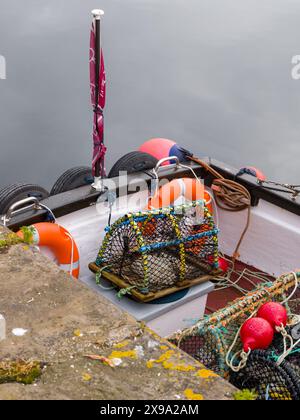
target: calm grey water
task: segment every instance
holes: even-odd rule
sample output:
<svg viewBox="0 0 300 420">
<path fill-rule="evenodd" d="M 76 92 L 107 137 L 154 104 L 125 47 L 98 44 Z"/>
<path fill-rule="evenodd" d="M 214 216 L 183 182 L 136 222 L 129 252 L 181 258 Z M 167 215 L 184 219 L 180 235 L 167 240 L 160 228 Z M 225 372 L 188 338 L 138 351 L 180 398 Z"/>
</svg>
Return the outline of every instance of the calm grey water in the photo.
<svg viewBox="0 0 300 420">
<path fill-rule="evenodd" d="M 108 82 L 108 99 L 105 114 L 106 122 L 107 168 L 122 155 L 134 149 L 149 137 L 159 136 L 171 138 L 201 156 L 208 155 L 237 166 L 251 164 L 260 167 L 272 178 L 299 183 L 300 121 L 300 81 L 291 78 L 292 57 L 300 53 L 300 0 L 68 0 L 0 0 L 0 55 L 5 56 L 7 67 L 7 80 L 0 80 L 0 186 L 17 181 L 35 182 L 49 188 L 60 174 L 69 167 L 90 163 L 91 149 L 91 109 L 89 100 L 88 53 L 90 10 L 96 7 L 105 9 L 103 36 Z"/>
</svg>

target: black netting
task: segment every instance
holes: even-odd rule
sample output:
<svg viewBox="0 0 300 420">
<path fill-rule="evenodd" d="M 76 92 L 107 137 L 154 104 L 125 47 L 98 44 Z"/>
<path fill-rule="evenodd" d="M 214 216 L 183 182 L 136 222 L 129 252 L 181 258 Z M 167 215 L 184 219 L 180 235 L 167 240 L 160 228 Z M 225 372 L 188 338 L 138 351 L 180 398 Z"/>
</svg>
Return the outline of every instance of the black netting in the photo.
<svg viewBox="0 0 300 420">
<path fill-rule="evenodd" d="M 232 372 L 230 375 L 230 382 L 235 386 L 241 389 L 249 389 L 255 391 L 259 400 L 300 400 L 300 386 L 299 365 L 295 365 L 285 360 L 279 367 L 271 357 L 269 351 L 264 351 L 258 350 L 251 353 L 248 359 L 246 367 L 237 373 Z"/>
<path fill-rule="evenodd" d="M 270 347 L 267 351 L 258 350 L 251 353 L 248 359 L 246 367 L 237 373 L 228 370 L 224 376 L 224 352 L 217 345 L 218 338 L 211 331 L 207 331 L 205 335 L 191 335 L 181 340 L 179 344 L 180 348 L 210 369 L 218 374 L 226 377 L 236 387 L 240 389 L 248 389 L 254 392 L 260 400 L 300 400 L 300 344 L 293 350 L 279 366 L 277 364 L 279 358 L 284 351 L 283 337 L 278 333 Z M 233 329 L 233 333 L 236 333 L 238 326 Z M 291 333 L 290 329 L 286 330 Z"/>
<path fill-rule="evenodd" d="M 223 372 L 219 365 L 222 365 L 221 356 L 216 346 L 215 336 L 208 333 L 204 336 L 196 335 L 189 336 L 181 341 L 179 345 L 180 349 L 184 351 L 201 363 L 207 368 L 222 376 L 223 376 Z"/>
</svg>

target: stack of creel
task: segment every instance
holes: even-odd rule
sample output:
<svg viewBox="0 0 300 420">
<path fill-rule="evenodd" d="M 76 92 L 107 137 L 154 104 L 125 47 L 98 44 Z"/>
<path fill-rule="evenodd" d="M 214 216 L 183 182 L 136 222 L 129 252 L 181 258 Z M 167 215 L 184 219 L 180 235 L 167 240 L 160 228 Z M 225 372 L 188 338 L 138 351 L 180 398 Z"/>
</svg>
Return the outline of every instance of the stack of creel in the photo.
<svg viewBox="0 0 300 420">
<path fill-rule="evenodd" d="M 283 342 L 282 337 L 277 335 L 271 347 L 266 351 L 258 350 L 251 352 L 245 368 L 236 373 L 227 366 L 226 357 L 231 346 L 242 324 L 263 304 L 271 300 L 281 302 L 295 287 L 296 279 L 294 273 L 280 276 L 275 282 L 264 283 L 258 286 L 255 290 L 243 297 L 236 300 L 222 309 L 200 321 L 192 327 L 173 336 L 171 340 L 183 350 L 212 370 L 228 380 L 239 389 L 249 389 L 254 391 L 258 399 L 265 400 L 295 400 L 300 399 L 300 346 L 293 351 L 279 367 L 276 362 L 283 351 Z M 241 341 L 237 339 L 237 344 L 229 355 L 229 359 L 243 348 Z M 300 279 L 300 273 L 296 274 Z"/>
</svg>

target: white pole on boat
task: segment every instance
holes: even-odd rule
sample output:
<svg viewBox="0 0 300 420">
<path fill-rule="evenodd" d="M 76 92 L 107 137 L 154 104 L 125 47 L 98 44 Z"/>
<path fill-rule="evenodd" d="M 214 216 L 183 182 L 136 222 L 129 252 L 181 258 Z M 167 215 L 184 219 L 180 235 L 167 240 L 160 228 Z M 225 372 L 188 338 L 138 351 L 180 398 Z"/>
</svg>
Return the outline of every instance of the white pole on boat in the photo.
<svg viewBox="0 0 300 420">
<path fill-rule="evenodd" d="M 96 76 L 95 81 L 95 96 L 97 102 L 100 88 L 99 83 L 99 73 L 101 65 L 101 17 L 104 16 L 104 11 L 100 9 L 92 9 L 92 15 L 95 21 L 95 65 L 96 67 L 95 72 Z M 100 169 L 100 164 L 99 160 L 96 164 L 95 169 L 94 184 L 93 182 L 92 187 L 98 191 L 103 191 L 103 182 L 102 175 Z M 96 109 L 98 105 L 96 101 L 96 107 Z"/>
</svg>

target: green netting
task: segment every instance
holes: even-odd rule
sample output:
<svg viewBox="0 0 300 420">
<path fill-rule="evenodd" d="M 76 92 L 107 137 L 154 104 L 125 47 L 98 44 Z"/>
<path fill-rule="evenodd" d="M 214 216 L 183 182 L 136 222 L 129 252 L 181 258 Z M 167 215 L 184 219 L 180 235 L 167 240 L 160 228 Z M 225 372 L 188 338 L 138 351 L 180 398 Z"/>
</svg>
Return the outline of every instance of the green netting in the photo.
<svg viewBox="0 0 300 420">
<path fill-rule="evenodd" d="M 171 338 L 180 348 L 188 353 L 207 367 L 224 377 L 228 377 L 230 373 L 230 369 L 226 363 L 226 356 L 240 327 L 262 304 L 271 300 L 278 301 L 282 301 L 288 292 L 292 290 L 295 286 L 296 279 L 294 274 L 290 274 L 279 277 L 274 283 L 271 282 L 259 285 L 255 290 L 243 297 L 236 300 L 222 309 L 200 321 L 195 325 Z M 240 340 L 237 340 L 237 344 L 232 350 L 232 355 L 241 350 L 242 346 Z"/>
</svg>

